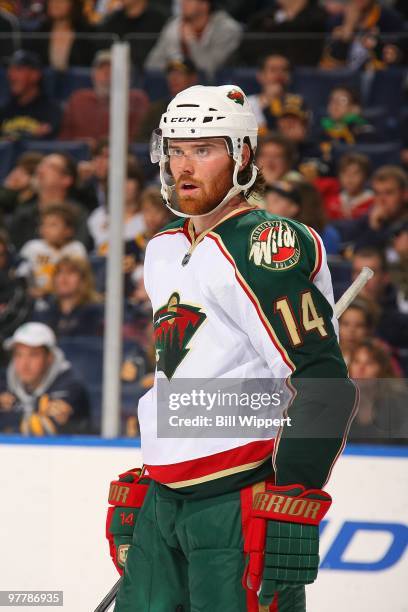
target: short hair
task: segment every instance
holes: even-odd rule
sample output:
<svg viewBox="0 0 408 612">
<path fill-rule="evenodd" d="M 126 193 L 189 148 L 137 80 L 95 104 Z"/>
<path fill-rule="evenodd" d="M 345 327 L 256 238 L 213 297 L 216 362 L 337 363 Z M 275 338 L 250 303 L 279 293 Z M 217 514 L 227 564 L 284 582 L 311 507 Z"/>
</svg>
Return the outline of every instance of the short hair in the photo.
<svg viewBox="0 0 408 612">
<path fill-rule="evenodd" d="M 381 267 L 382 271 L 386 271 L 388 267 L 386 257 L 384 250 L 377 248 L 373 246 L 367 246 L 361 247 L 356 249 L 353 254 L 353 259 L 358 256 L 364 258 L 373 257 L 377 257 L 381 263 Z"/>
<path fill-rule="evenodd" d="M 294 143 L 283 135 L 275 132 L 269 134 L 264 137 L 259 139 L 258 147 L 257 152 L 258 157 L 263 147 L 269 144 L 274 144 L 281 147 L 283 150 L 286 161 L 288 166 L 292 167 L 296 160 L 296 147 Z"/>
<path fill-rule="evenodd" d="M 144 174 L 140 166 L 138 159 L 133 155 L 129 155 L 127 161 L 127 180 L 136 180 L 139 184 L 142 190 L 144 186 L 145 180 Z"/>
<path fill-rule="evenodd" d="M 67 153 L 58 151 L 53 152 L 55 153 L 50 153 L 50 155 L 56 155 L 61 158 L 62 158 L 64 162 L 64 166 L 63 173 L 68 176 L 72 178 L 72 188 L 76 185 L 78 176 L 77 169 L 77 163 L 73 157 Z"/>
<path fill-rule="evenodd" d="M 290 73 L 292 70 L 292 65 L 289 58 L 286 56 L 278 52 L 271 52 L 267 54 L 263 56 L 262 56 L 258 62 L 258 70 L 263 70 L 265 67 L 266 63 L 270 58 L 274 57 L 278 57 L 285 60 L 287 64 L 288 70 Z"/>
<path fill-rule="evenodd" d="M 93 149 L 92 154 L 93 157 L 97 156 L 101 154 L 105 148 L 109 148 L 110 147 L 110 143 L 109 138 L 105 137 L 98 139 Z"/>
<path fill-rule="evenodd" d="M 162 210 L 165 206 L 161 193 L 159 188 L 154 187 L 147 187 L 141 194 L 140 198 L 141 208 L 145 202 L 149 202 L 154 208 Z"/>
<path fill-rule="evenodd" d="M 74 204 L 59 203 L 55 204 L 49 205 L 42 210 L 40 216 L 42 222 L 44 218 L 51 215 L 60 217 L 64 222 L 67 226 L 75 232 L 78 222 L 78 210 Z"/>
<path fill-rule="evenodd" d="M 365 324 L 370 332 L 371 334 L 377 325 L 380 315 L 380 309 L 378 305 L 371 301 L 361 298 L 357 298 L 347 307 L 346 312 L 350 310 L 357 310 L 363 314 L 365 320 Z"/>
<path fill-rule="evenodd" d="M 33 175 L 37 167 L 43 158 L 43 154 L 35 151 L 29 151 L 24 153 L 18 158 L 16 163 L 16 167 L 20 167 L 24 169 L 30 176 Z"/>
<path fill-rule="evenodd" d="M 357 152 L 349 152 L 351 153 L 346 153 L 340 157 L 338 165 L 338 171 L 339 173 L 343 172 L 346 168 L 352 165 L 357 165 L 361 171 L 364 175 L 366 179 L 370 176 L 371 170 L 371 164 L 370 160 L 368 156 Z"/>
<path fill-rule="evenodd" d="M 394 165 L 386 165 L 381 167 L 372 175 L 372 182 L 376 181 L 381 182 L 389 180 L 394 180 L 402 191 L 408 189 L 408 178 L 407 174 L 401 167 Z"/>
<path fill-rule="evenodd" d="M 343 85 L 339 84 L 339 85 L 334 86 L 330 92 L 330 96 L 333 92 L 338 91 L 342 91 L 347 93 L 350 98 L 350 99 L 353 104 L 360 105 L 361 101 L 360 100 L 360 96 L 357 90 L 354 88 L 348 85 Z"/>
</svg>

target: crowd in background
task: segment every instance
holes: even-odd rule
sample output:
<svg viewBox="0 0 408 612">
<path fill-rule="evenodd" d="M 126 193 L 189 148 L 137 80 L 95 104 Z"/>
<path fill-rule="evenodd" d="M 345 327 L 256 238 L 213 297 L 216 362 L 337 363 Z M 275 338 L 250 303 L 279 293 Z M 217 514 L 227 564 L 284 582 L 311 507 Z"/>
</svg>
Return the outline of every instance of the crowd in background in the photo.
<svg viewBox="0 0 408 612">
<path fill-rule="evenodd" d="M 376 0 L 259 0 L 255 1 L 165 0 L 0 0 L 0 343 L 0 432 L 32 434 L 99 433 L 104 322 L 105 264 L 109 246 L 109 110 L 112 60 L 110 44 L 119 39 L 130 41 L 132 68 L 128 126 L 129 146 L 125 189 L 123 274 L 125 294 L 122 379 L 122 434 L 137 436 L 136 401 L 152 383 L 155 363 L 151 309 L 143 284 L 143 260 L 147 241 L 173 218 L 161 199 L 158 177 L 148 159 L 148 141 L 171 97 L 193 84 L 238 83 L 246 91 L 260 128 L 256 162 L 266 181 L 265 199 L 256 203 L 272 213 L 299 220 L 319 232 L 327 250 L 336 300 L 365 265 L 376 273 L 340 320 L 340 344 L 351 376 L 362 381 L 362 404 L 352 430 L 354 439 L 381 442 L 403 442 L 408 432 L 408 405 L 404 378 L 408 372 L 408 12 L 404 0 L 380 3 Z"/>
</svg>

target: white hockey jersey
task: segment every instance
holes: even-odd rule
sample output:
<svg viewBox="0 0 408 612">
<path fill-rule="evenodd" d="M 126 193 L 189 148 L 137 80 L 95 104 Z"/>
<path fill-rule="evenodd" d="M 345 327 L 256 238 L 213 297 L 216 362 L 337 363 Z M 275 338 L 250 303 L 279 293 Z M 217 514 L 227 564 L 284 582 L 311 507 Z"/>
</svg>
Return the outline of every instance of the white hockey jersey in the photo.
<svg viewBox="0 0 408 612">
<path fill-rule="evenodd" d="M 282 470 L 277 455 L 285 457 L 285 445 L 282 441 L 283 428 L 271 428 L 268 436 L 259 439 L 194 437 L 178 438 L 159 437 L 157 429 L 157 387 L 159 379 L 251 379 L 309 377 L 329 377 L 347 380 L 347 371 L 337 343 L 337 321 L 333 314 L 333 296 L 331 280 L 322 243 L 315 231 L 294 221 L 273 216 L 263 210 L 243 207 L 228 215 L 197 244 L 189 257 L 185 257 L 195 239 L 191 220 L 177 220 L 154 237 L 148 244 L 145 261 L 145 287 L 153 305 L 157 367 L 154 387 L 140 399 L 138 412 L 140 425 L 143 460 L 152 478 L 174 489 L 180 489 L 240 475 L 246 477 L 272 459 L 283 480 L 292 480 L 287 456 Z M 351 423 L 353 402 L 345 397 L 344 427 L 339 439 L 327 445 L 327 461 L 309 479 L 317 486 L 327 479 L 333 462 L 343 446 L 343 435 Z M 290 409 L 296 411 L 296 399 Z M 308 480 L 307 474 L 302 477 L 303 483 Z"/>
</svg>

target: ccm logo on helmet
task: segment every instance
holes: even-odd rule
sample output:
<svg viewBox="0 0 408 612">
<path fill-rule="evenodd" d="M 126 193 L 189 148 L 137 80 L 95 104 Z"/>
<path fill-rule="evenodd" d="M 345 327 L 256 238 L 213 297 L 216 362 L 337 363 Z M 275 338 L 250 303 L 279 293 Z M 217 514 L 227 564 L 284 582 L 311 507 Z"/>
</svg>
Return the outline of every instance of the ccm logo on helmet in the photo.
<svg viewBox="0 0 408 612">
<path fill-rule="evenodd" d="M 192 122 L 196 121 L 196 117 L 175 117 L 171 119 L 171 122 Z"/>
</svg>

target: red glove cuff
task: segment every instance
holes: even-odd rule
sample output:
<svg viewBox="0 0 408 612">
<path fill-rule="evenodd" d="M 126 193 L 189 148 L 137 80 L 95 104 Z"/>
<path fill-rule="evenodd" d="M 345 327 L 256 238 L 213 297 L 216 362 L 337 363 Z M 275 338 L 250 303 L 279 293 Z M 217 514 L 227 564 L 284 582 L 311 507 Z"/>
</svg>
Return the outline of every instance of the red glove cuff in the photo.
<svg viewBox="0 0 408 612">
<path fill-rule="evenodd" d="M 329 509 L 332 502 L 331 496 L 323 490 L 317 489 L 307 489 L 302 485 L 277 486 L 267 485 L 266 490 L 255 495 L 253 502 L 252 515 L 256 517 L 273 520 L 313 525 L 318 525 L 324 517 Z"/>
<path fill-rule="evenodd" d="M 115 480 L 111 482 L 110 487 L 108 500 L 110 505 L 125 507 L 140 508 L 142 505 L 149 486 L 149 484 L 143 484 L 139 482 L 141 478 L 146 479 L 149 477 L 143 475 L 142 469 L 134 469 L 120 475 L 119 478 L 130 476 L 134 477 L 134 482 L 126 482 L 122 480 Z"/>
</svg>

